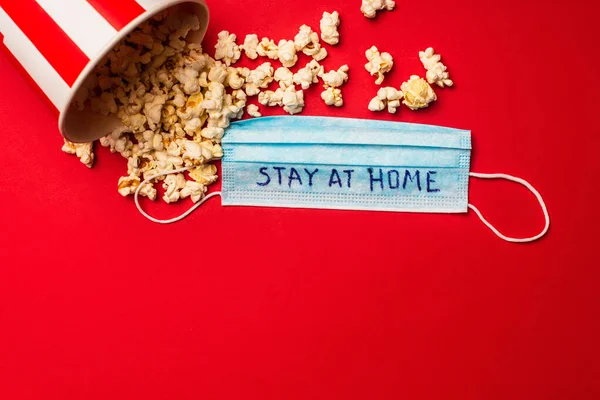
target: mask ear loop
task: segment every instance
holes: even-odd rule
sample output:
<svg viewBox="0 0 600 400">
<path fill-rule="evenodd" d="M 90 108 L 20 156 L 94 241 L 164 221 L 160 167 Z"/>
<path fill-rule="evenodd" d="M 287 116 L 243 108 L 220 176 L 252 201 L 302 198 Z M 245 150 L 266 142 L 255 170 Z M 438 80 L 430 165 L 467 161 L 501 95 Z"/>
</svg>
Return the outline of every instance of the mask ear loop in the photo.
<svg viewBox="0 0 600 400">
<path fill-rule="evenodd" d="M 138 210 L 142 215 L 151 221 L 156 223 L 163 224 L 169 224 L 181 221 L 193 212 L 211 198 L 221 194 L 221 192 L 214 192 L 206 196 L 201 200 L 180 216 L 171 219 L 165 220 L 160 220 L 153 217 L 146 213 L 141 207 L 138 197 L 141 190 L 144 186 L 154 179 L 163 176 L 184 172 L 189 170 L 193 167 L 186 167 L 178 169 L 171 171 L 163 172 L 152 176 L 142 182 L 135 191 L 134 198 L 135 203 Z"/>
<path fill-rule="evenodd" d="M 486 226 L 499 237 L 507 242 L 518 243 L 526 243 L 535 241 L 541 238 L 548 232 L 550 224 L 550 220 L 546 205 L 538 191 L 529 183 L 523 179 L 509 175 L 500 173 L 490 174 L 477 173 L 471 172 L 468 176 L 484 179 L 498 179 L 496 178 L 504 179 L 521 184 L 531 191 L 536 197 L 543 211 L 545 219 L 545 226 L 541 233 L 533 237 L 527 238 L 514 238 L 508 237 L 502 234 L 484 218 L 480 211 L 472 204 L 468 204 L 468 208 L 472 209 Z"/>
</svg>

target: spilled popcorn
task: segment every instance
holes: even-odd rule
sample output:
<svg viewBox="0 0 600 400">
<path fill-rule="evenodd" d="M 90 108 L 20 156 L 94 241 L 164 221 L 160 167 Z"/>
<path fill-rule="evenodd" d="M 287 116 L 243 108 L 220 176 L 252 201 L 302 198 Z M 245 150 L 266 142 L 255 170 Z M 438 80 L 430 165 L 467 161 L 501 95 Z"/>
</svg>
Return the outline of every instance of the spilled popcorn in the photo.
<svg viewBox="0 0 600 400">
<path fill-rule="evenodd" d="M 277 45 L 274 40 L 251 34 L 246 35 L 242 44 L 238 45 L 236 35 L 227 31 L 218 34 L 214 58 L 203 52 L 202 46 L 185 41 L 189 33 L 200 29 L 199 19 L 193 14 L 168 10 L 157 15 L 134 30 L 106 56 L 76 96 L 75 106 L 82 111 L 88 104 L 92 111 L 107 116 L 116 116 L 122 124 L 99 140 L 101 145 L 127 159 L 127 175 L 120 178 L 117 186 L 119 194 L 126 196 L 134 194 L 142 181 L 159 173 L 168 173 L 184 167 L 190 168 L 189 180 L 181 173 L 156 178 L 139 192 L 154 201 L 158 196 L 155 184 L 162 180 L 164 202 L 172 203 L 189 197 L 196 203 L 206 195 L 207 186 L 217 181 L 217 169 L 211 162 L 222 158 L 221 138 L 232 120 L 242 118 L 245 110 L 252 117 L 262 116 L 257 105 L 246 105 L 249 97 L 258 96 L 259 104 L 282 107 L 289 114 L 299 114 L 305 106 L 304 89 L 317 82 L 325 71 L 318 61 L 327 57 L 327 50 L 321 46 L 318 34 L 305 24 L 292 40 L 281 39 Z M 85 166 L 92 167 L 94 159 L 93 143 L 78 144 L 65 141 L 63 151 L 77 156 Z M 334 12 L 322 21 L 324 42 L 332 43 L 338 40 L 339 15 Z M 341 93 L 333 87 L 348 80 L 343 70 L 326 75 L 331 94 L 330 104 L 341 105 Z M 282 66 L 276 70 L 270 62 L 264 62 L 254 69 L 234 67 L 243 54 L 252 59 L 263 57 L 281 62 Z M 290 69 L 298 62 L 298 51 L 314 59 L 294 73 Z M 274 91 L 266 90 L 275 79 L 280 87 Z"/>
<path fill-rule="evenodd" d="M 263 116 L 258 105 L 246 103 L 254 96 L 262 107 L 280 107 L 291 115 L 301 113 L 305 106 L 305 91 L 321 80 L 324 88 L 320 96 L 327 106 L 341 107 L 344 103 L 342 87 L 348 80 L 349 65 L 345 65 L 327 72 L 320 62 L 329 55 L 322 43 L 337 45 L 340 39 L 339 31 L 340 17 L 337 11 L 323 13 L 320 23 L 320 35 L 307 25 L 302 25 L 292 39 L 275 40 L 253 34 L 247 34 L 239 45 L 237 35 L 225 30 L 218 34 L 214 58 L 204 52 L 202 45 L 187 42 L 188 33 L 201 29 L 199 19 L 194 15 L 178 11 L 167 10 L 157 15 L 134 30 L 105 57 L 74 98 L 74 106 L 81 110 L 89 107 L 93 112 L 118 118 L 122 123 L 98 141 L 101 145 L 127 159 L 127 174 L 118 179 L 117 190 L 123 196 L 133 195 L 144 180 L 159 174 L 165 174 L 142 187 L 140 194 L 152 200 L 161 197 L 167 204 L 190 198 L 195 204 L 204 198 L 210 185 L 218 180 L 217 169 L 213 162 L 223 157 L 221 140 L 231 121 L 242 118 L 245 113 L 254 118 Z M 431 47 L 418 54 L 427 72 L 426 80 L 414 75 L 398 89 L 382 86 L 369 104 L 368 110 L 395 113 L 402 103 L 413 110 L 426 107 L 437 98 L 430 84 L 436 84 L 441 87 L 453 86 L 446 67 Z M 374 46 L 365 52 L 368 61 L 364 68 L 376 79 L 375 83 L 380 86 L 394 64 L 392 56 Z M 72 143 L 65 140 L 62 150 L 78 157 L 83 164 L 91 168 L 94 162 L 93 143 Z M 378 10 L 395 8 L 394 2 L 386 0 L 363 0 L 361 10 L 371 19 Z M 252 60 L 263 58 L 254 69 L 234 66 L 244 56 Z M 313 59 L 302 67 L 296 66 L 301 52 Z M 189 169 L 187 175 L 175 171 L 184 167 Z M 163 190 L 160 197 L 156 185 L 160 182 Z M 279 87 L 269 90 L 274 81 Z"/>
<path fill-rule="evenodd" d="M 184 174 L 170 175 L 153 181 L 164 180 L 164 202 L 174 202 L 187 196 L 198 202 L 207 190 L 206 186 L 217 180 L 215 167 L 208 163 L 223 156 L 220 140 L 232 119 L 241 118 L 246 102 L 246 93 L 241 89 L 250 71 L 228 67 L 239 59 L 241 54 L 235 35 L 225 31 L 220 33 L 215 53 L 217 60 L 204 53 L 200 45 L 186 43 L 189 32 L 201 29 L 197 16 L 176 12 L 163 12 L 138 27 L 109 53 L 85 84 L 82 92 L 78 94 L 78 108 L 83 109 L 87 101 L 93 111 L 105 115 L 118 117 L 123 124 L 99 140 L 100 144 L 127 159 L 128 175 L 119 178 L 118 191 L 124 196 L 133 194 L 143 180 L 158 173 L 167 172 L 183 167 L 193 168 L 189 175 L 194 180 L 187 183 Z M 92 144 L 71 144 L 66 141 L 63 151 L 76 154 L 88 167 L 93 161 Z M 158 192 L 152 183 L 143 187 L 141 194 L 155 200 Z M 203 175 L 196 172 L 202 167 Z"/>
</svg>

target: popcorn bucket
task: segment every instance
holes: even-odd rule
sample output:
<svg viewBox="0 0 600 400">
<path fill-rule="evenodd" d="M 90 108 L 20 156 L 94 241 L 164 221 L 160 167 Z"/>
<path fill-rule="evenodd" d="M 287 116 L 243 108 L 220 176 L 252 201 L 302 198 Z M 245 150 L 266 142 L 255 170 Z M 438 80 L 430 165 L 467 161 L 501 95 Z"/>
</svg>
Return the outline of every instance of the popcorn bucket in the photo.
<svg viewBox="0 0 600 400">
<path fill-rule="evenodd" d="M 83 112 L 74 108 L 73 103 L 78 91 L 97 65 L 102 61 L 107 53 L 127 35 L 142 23 L 162 11 L 174 7 L 199 16 L 201 30 L 191 32 L 187 39 L 191 42 L 201 43 L 209 21 L 209 12 L 205 0 L 0 0 L 0 32 L 4 37 L 4 43 L 6 47 L 59 112 L 59 130 L 66 139 L 75 142 L 85 142 L 95 140 L 105 135 L 121 124 L 115 116 L 108 117 L 95 113 L 87 106 Z"/>
</svg>

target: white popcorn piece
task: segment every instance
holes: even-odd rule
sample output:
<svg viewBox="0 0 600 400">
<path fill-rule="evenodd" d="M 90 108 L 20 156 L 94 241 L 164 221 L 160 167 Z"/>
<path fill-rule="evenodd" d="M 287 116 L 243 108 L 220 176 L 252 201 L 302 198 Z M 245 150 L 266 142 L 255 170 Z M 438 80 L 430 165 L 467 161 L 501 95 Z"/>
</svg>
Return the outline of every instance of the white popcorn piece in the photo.
<svg viewBox="0 0 600 400">
<path fill-rule="evenodd" d="M 228 109 L 232 110 L 232 114 L 236 114 L 233 116 L 238 119 L 242 118 L 243 114 L 243 108 L 246 107 L 247 99 L 247 95 L 244 90 L 238 89 L 240 90 L 234 90 L 231 94 L 232 104 L 226 103 L 228 108 Z"/>
<path fill-rule="evenodd" d="M 368 110 L 376 112 L 381 111 L 386 108 L 385 107 L 385 102 L 377 96 L 375 96 L 370 102 L 368 106 Z"/>
<path fill-rule="evenodd" d="M 199 166 L 206 162 L 223 157 L 222 156 L 222 151 L 221 147 L 217 145 L 213 145 L 211 141 L 207 140 L 207 141 L 200 142 L 185 140 L 180 145 L 185 149 L 182 158 L 186 167 Z"/>
<path fill-rule="evenodd" d="M 283 106 L 283 96 L 285 92 L 282 88 L 279 88 L 275 91 L 265 91 L 260 93 L 258 97 L 259 103 L 263 105 L 272 107 L 277 106 Z M 288 86 L 293 87 L 294 86 Z"/>
<path fill-rule="evenodd" d="M 440 87 L 443 88 L 447 86 L 449 87 L 453 85 L 453 81 L 451 80 L 447 71 L 447 67 L 441 62 L 441 56 L 435 53 L 433 48 L 429 47 L 424 51 L 419 52 L 419 57 L 427 72 L 426 77 L 429 84 L 436 84 Z"/>
<path fill-rule="evenodd" d="M 167 90 L 171 90 L 175 83 L 173 77 L 169 74 L 167 70 L 163 69 L 161 69 L 156 73 L 156 77 L 159 83 L 163 85 Z"/>
<path fill-rule="evenodd" d="M 152 168 L 152 163 L 153 159 L 151 155 L 147 154 L 148 155 L 133 155 L 128 158 L 128 175 L 132 175 L 139 176 Z M 146 190 L 144 187 L 142 190 Z"/>
<path fill-rule="evenodd" d="M 135 154 L 128 158 L 128 162 L 127 164 L 128 170 L 128 174 L 130 175 L 134 175 L 138 176 L 141 172 L 141 158 L 139 155 Z M 135 144 L 134 147 L 135 149 Z"/>
<path fill-rule="evenodd" d="M 165 191 L 163 199 L 166 203 L 171 203 L 179 201 L 181 197 L 180 191 L 186 187 L 187 181 L 182 173 L 169 175 L 165 178 L 163 185 Z"/>
<path fill-rule="evenodd" d="M 223 84 L 228 76 L 228 67 L 224 64 L 218 61 L 211 67 L 207 75 L 208 82 L 215 82 Z"/>
<path fill-rule="evenodd" d="M 118 191 L 121 195 L 125 197 L 129 195 L 133 195 L 141 183 L 140 177 L 133 175 L 129 175 L 131 176 L 121 177 L 118 182 Z M 157 192 L 152 183 L 149 182 L 144 185 L 140 191 L 140 195 L 147 197 L 152 201 L 156 200 Z"/>
<path fill-rule="evenodd" d="M 338 88 L 330 87 L 321 93 L 321 97 L 324 101 L 326 105 L 331 106 L 341 107 L 343 104 L 343 97 L 340 89 Z"/>
<path fill-rule="evenodd" d="M 209 164 L 205 164 L 197 167 L 193 169 L 189 172 L 190 177 L 195 181 L 203 185 L 207 186 L 217 181 L 218 179 L 216 166 Z"/>
<path fill-rule="evenodd" d="M 380 85 L 384 79 L 384 74 L 388 72 L 392 69 L 393 65 L 393 58 L 388 52 L 380 53 L 376 46 L 373 46 L 365 52 L 368 61 L 365 65 L 365 69 L 373 76 L 377 76 L 376 84 Z"/>
<path fill-rule="evenodd" d="M 404 96 L 403 92 L 392 87 L 384 87 L 379 89 L 375 98 L 373 98 L 369 104 L 369 110 L 374 111 L 381 111 L 387 106 L 389 113 L 396 113 L 397 109 L 400 105 L 400 101 Z"/>
<path fill-rule="evenodd" d="M 285 67 L 289 68 L 294 66 L 298 60 L 298 55 L 297 57 L 294 41 L 290 40 L 281 40 L 278 45 L 278 58 L 281 63 Z"/>
<path fill-rule="evenodd" d="M 192 181 L 186 181 L 183 189 L 177 194 L 181 199 L 185 199 L 190 197 L 193 203 L 197 203 L 204 198 L 207 191 L 207 187 L 200 183 Z"/>
<path fill-rule="evenodd" d="M 299 113 L 302 111 L 305 104 L 304 99 L 304 94 L 302 90 L 296 91 L 295 87 L 292 86 L 287 88 L 283 94 L 282 102 L 284 107 L 284 111 L 292 115 Z"/>
<path fill-rule="evenodd" d="M 83 164 L 89 168 L 92 168 L 94 161 L 95 157 L 93 151 L 93 142 L 85 143 L 73 143 L 64 139 L 64 144 L 61 150 L 67 154 L 76 155 Z"/>
<path fill-rule="evenodd" d="M 434 48 L 430 47 L 425 50 L 419 52 L 419 57 L 425 69 L 428 70 L 432 69 L 435 65 L 441 61 L 441 55 L 435 53 Z"/>
<path fill-rule="evenodd" d="M 340 24 L 339 12 L 335 11 L 332 13 L 324 12 L 322 18 L 320 22 L 321 38 L 325 43 L 332 45 L 337 45 L 339 42 L 339 36 L 338 27 Z"/>
<path fill-rule="evenodd" d="M 167 145 L 166 141 L 170 141 L 174 139 L 174 137 L 178 138 L 179 139 L 186 137 L 186 133 L 181 124 L 182 123 L 175 123 L 168 132 L 162 133 L 165 137 L 165 142 Z M 201 121 L 204 121 L 207 117 L 205 113 L 204 115 L 200 117 Z M 194 135 L 191 136 L 195 137 L 197 132 L 196 130 Z"/>
<path fill-rule="evenodd" d="M 342 65 L 337 71 L 333 70 L 327 73 L 322 74 L 321 77 L 323 81 L 324 85 L 326 89 L 330 87 L 335 88 L 342 86 L 348 79 L 348 73 L 349 69 L 348 65 Z"/>
<path fill-rule="evenodd" d="M 200 72 L 211 67 L 216 62 L 207 54 L 202 53 L 201 45 L 197 50 L 190 50 L 188 54 L 184 54 L 183 58 L 184 66 L 192 68 L 197 71 Z"/>
<path fill-rule="evenodd" d="M 318 50 L 307 50 L 308 48 L 303 49 L 304 54 L 311 55 L 315 61 L 321 61 L 324 59 L 328 56 L 328 54 L 327 50 L 319 45 Z M 317 38 L 318 38 L 317 34 L 315 33 L 314 33 Z"/>
<path fill-rule="evenodd" d="M 203 157 L 202 148 L 199 143 L 190 140 L 186 140 L 181 143 L 185 151 L 182 156 L 185 166 L 200 165 L 205 161 L 205 158 Z"/>
<path fill-rule="evenodd" d="M 236 43 L 237 38 L 235 34 L 231 34 L 227 31 L 221 31 L 218 35 L 218 40 L 215 46 L 215 60 L 221 60 L 221 58 L 228 67 L 238 61 L 241 56 L 241 52 L 239 47 Z"/>
<path fill-rule="evenodd" d="M 209 126 L 201 130 L 201 136 L 207 139 L 219 140 L 223 137 L 224 133 L 224 129 L 223 127 L 215 126 Z"/>
<path fill-rule="evenodd" d="M 231 87 L 232 89 L 237 90 L 242 88 L 245 82 L 245 78 L 249 73 L 249 68 L 239 68 L 227 67 L 227 75 L 224 81 L 225 86 Z"/>
<path fill-rule="evenodd" d="M 222 108 L 225 95 L 225 88 L 223 84 L 218 82 L 210 82 L 207 90 L 204 96 L 204 100 L 200 103 L 200 107 L 205 109 L 209 114 L 212 112 L 219 112 Z"/>
<path fill-rule="evenodd" d="M 147 122 L 151 130 L 155 130 L 161 122 L 162 116 L 162 111 L 163 107 L 168 99 L 168 97 L 164 95 L 159 95 L 155 96 L 148 93 L 146 95 L 144 107 L 144 115 L 146 116 Z"/>
<path fill-rule="evenodd" d="M 374 18 L 377 12 L 385 9 L 389 11 L 393 10 L 395 7 L 395 2 L 392 0 L 362 0 L 361 11 L 365 17 L 370 18 Z"/>
<path fill-rule="evenodd" d="M 153 154 L 156 162 L 154 163 L 162 170 L 173 169 L 173 164 L 167 167 L 163 165 L 167 165 L 172 164 L 169 160 L 170 156 L 167 151 L 167 148 L 163 149 L 165 150 L 159 151 L 155 151 Z"/>
<path fill-rule="evenodd" d="M 247 106 L 246 110 L 249 116 L 254 117 L 254 118 L 261 117 L 261 114 L 257 105 L 251 104 Z"/>
<path fill-rule="evenodd" d="M 183 150 L 177 141 L 173 141 L 167 146 L 166 151 L 167 155 L 167 159 L 175 165 L 179 166 L 183 165 L 183 160 L 179 161 L 180 160 L 176 160 L 172 157 L 179 157 L 183 154 Z"/>
<path fill-rule="evenodd" d="M 383 87 L 378 92 L 378 98 L 384 98 L 387 102 L 388 112 L 394 114 L 400 106 L 400 101 L 404 97 L 404 93 L 400 90 L 398 90 L 392 87 Z"/>
<path fill-rule="evenodd" d="M 248 34 L 245 38 L 243 45 L 240 46 L 240 49 L 244 51 L 247 57 L 251 59 L 256 59 L 258 56 L 257 50 L 259 43 L 258 36 L 255 34 Z"/>
<path fill-rule="evenodd" d="M 223 151 L 221 146 L 209 140 L 203 140 L 199 142 L 202 149 L 202 153 L 204 158 L 209 161 L 219 159 L 223 157 Z"/>
<path fill-rule="evenodd" d="M 133 132 L 140 133 L 145 131 L 145 125 L 148 119 L 143 115 L 138 113 L 134 115 L 129 115 L 125 114 L 121 116 L 122 121 L 124 125 L 131 128 Z"/>
<path fill-rule="evenodd" d="M 244 87 L 245 91 L 248 96 L 255 96 L 259 94 L 261 88 L 267 88 L 269 84 L 273 81 L 273 76 L 274 70 L 270 62 L 265 62 L 255 69 L 250 71 L 246 79 L 246 83 Z"/>
<path fill-rule="evenodd" d="M 274 60 L 278 60 L 278 46 L 274 42 L 274 41 L 267 38 L 262 38 L 261 42 L 259 42 L 257 49 L 257 54 L 262 57 L 267 57 Z"/>
<path fill-rule="evenodd" d="M 208 127 L 213 127 L 226 128 L 230 125 L 230 120 L 243 118 L 243 110 L 246 105 L 247 97 L 246 93 L 242 90 L 235 90 L 230 94 L 225 94 L 222 107 L 221 112 L 211 113 L 208 120 Z"/>
<path fill-rule="evenodd" d="M 184 121 L 184 125 L 182 127 L 183 131 L 187 134 L 189 135 L 193 135 L 201 130 L 202 127 L 204 123 L 208 116 L 204 116 L 204 118 L 200 117 L 191 118 L 191 119 Z"/>
<path fill-rule="evenodd" d="M 294 84 L 293 79 L 293 73 L 286 67 L 280 67 L 275 71 L 274 75 L 274 79 L 284 91 L 287 87 L 291 86 Z"/>
<path fill-rule="evenodd" d="M 173 105 L 180 108 L 185 106 L 186 102 L 187 101 L 186 96 L 182 90 L 179 85 L 175 84 L 171 89 L 171 95 L 172 99 L 168 102 Z"/>
<path fill-rule="evenodd" d="M 328 54 L 326 49 L 322 47 L 319 41 L 319 35 L 315 32 L 312 31 L 312 28 L 306 25 L 302 25 L 299 29 L 299 33 L 295 36 L 294 41 L 295 46 L 297 51 L 301 51 L 305 54 L 312 57 L 317 61 L 320 61 L 327 57 Z"/>
<path fill-rule="evenodd" d="M 156 160 L 152 161 L 150 168 L 143 172 L 142 176 L 144 180 L 150 179 L 152 177 L 156 176 L 157 174 L 168 173 L 174 170 L 177 167 L 169 161 L 167 155 L 161 156 L 165 153 L 161 152 L 156 152 L 155 154 Z M 160 181 L 166 178 L 163 176 L 154 179 L 157 181 Z"/>
<path fill-rule="evenodd" d="M 297 51 L 301 51 L 312 41 L 311 36 L 312 32 L 312 28 L 307 25 L 302 25 L 299 29 L 299 33 L 294 37 L 294 41 L 295 45 Z"/>
<path fill-rule="evenodd" d="M 198 93 L 189 97 L 185 104 L 185 108 L 176 111 L 177 115 L 183 123 L 182 128 L 186 133 L 191 134 L 197 133 L 208 117 L 205 113 L 207 107 L 204 104 L 204 96 L 202 93 Z M 218 86 L 218 83 L 214 83 L 213 86 Z"/>
<path fill-rule="evenodd" d="M 181 82 L 183 92 L 189 95 L 195 94 L 199 92 L 201 88 L 199 84 L 198 78 L 199 74 L 194 68 L 190 67 L 186 67 L 184 68 L 180 68 L 174 72 L 174 76 L 180 84 Z"/>
<path fill-rule="evenodd" d="M 238 115 L 240 108 L 244 107 L 247 99 L 247 96 L 243 90 L 237 90 L 233 92 L 225 94 L 223 101 L 223 105 L 220 113 L 214 113 L 210 116 L 208 121 L 210 126 L 212 121 L 219 117 L 224 116 L 230 119 L 234 119 Z M 239 94 L 240 92 L 244 94 L 241 97 Z"/>
<path fill-rule="evenodd" d="M 312 60 L 310 63 L 306 64 L 306 66 L 293 75 L 293 82 L 296 84 L 301 85 L 304 90 L 308 89 L 312 83 L 318 83 L 318 76 L 322 75 L 324 71 L 324 67 L 319 64 L 316 60 Z"/>
<path fill-rule="evenodd" d="M 404 94 L 404 99 L 403 103 L 412 110 L 416 110 L 427 107 L 434 101 L 437 100 L 437 96 L 428 82 L 416 75 L 412 75 L 409 80 L 401 85 L 401 89 Z"/>
<path fill-rule="evenodd" d="M 396 100 L 388 100 L 388 112 L 392 114 L 395 114 L 400 106 L 401 102 L 400 103 L 400 99 Z"/>
<path fill-rule="evenodd" d="M 169 105 L 164 106 L 162 111 L 162 115 L 161 122 L 163 130 L 168 131 L 177 123 L 179 122 L 179 117 L 176 113 L 176 109 L 173 105 L 167 104 Z"/>
<path fill-rule="evenodd" d="M 157 133 L 156 132 L 153 136 L 151 146 L 152 144 L 152 149 L 162 151 L 160 150 L 164 150 L 164 144 L 165 146 L 164 140 L 161 134 Z"/>
<path fill-rule="evenodd" d="M 126 177 L 121 177 L 118 182 L 118 192 L 124 197 L 135 193 L 141 182 L 139 177 L 135 176 L 128 176 Z"/>
<path fill-rule="evenodd" d="M 147 130 L 140 135 L 136 135 L 136 139 L 138 140 L 137 147 L 139 154 L 143 154 L 148 153 L 153 150 L 154 138 L 154 132 L 151 130 Z M 125 139 L 127 138 L 122 138 Z"/>
<path fill-rule="evenodd" d="M 306 68 L 310 68 L 310 71 L 313 76 L 318 77 L 323 75 L 324 73 L 324 67 L 320 65 L 318 61 L 316 60 L 312 60 L 304 67 Z"/>
<path fill-rule="evenodd" d="M 132 129 L 125 126 L 117 128 L 110 134 L 100 139 L 100 144 L 104 147 L 108 147 L 112 153 L 120 153 L 123 157 L 127 158 L 131 155 L 131 151 L 133 147 L 133 143 L 126 134 L 132 132 Z"/>
<path fill-rule="evenodd" d="M 125 108 L 125 113 L 130 116 L 132 116 L 140 113 L 144 107 L 144 103 L 145 102 L 140 99 L 134 98 L 129 99 L 131 100 L 127 100 Z"/>
</svg>

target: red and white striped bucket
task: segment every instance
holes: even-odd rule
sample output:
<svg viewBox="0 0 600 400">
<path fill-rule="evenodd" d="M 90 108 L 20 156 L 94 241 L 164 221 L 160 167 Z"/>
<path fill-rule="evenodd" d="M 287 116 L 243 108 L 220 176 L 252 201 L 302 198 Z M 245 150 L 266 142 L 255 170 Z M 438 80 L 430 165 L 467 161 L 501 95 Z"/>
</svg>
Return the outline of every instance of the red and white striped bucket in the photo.
<svg viewBox="0 0 600 400">
<path fill-rule="evenodd" d="M 76 142 L 91 141 L 103 136 L 120 123 L 116 118 L 103 117 L 88 110 L 81 112 L 70 107 L 74 96 L 88 76 L 109 51 L 129 33 L 146 20 L 169 7 L 181 7 L 198 16 L 201 24 L 201 30 L 190 34 L 189 40 L 200 44 L 205 33 L 209 18 L 208 8 L 203 0 L 0 0 L 0 32 L 4 37 L 4 44 L 59 112 L 59 130 L 66 139 Z"/>
</svg>

